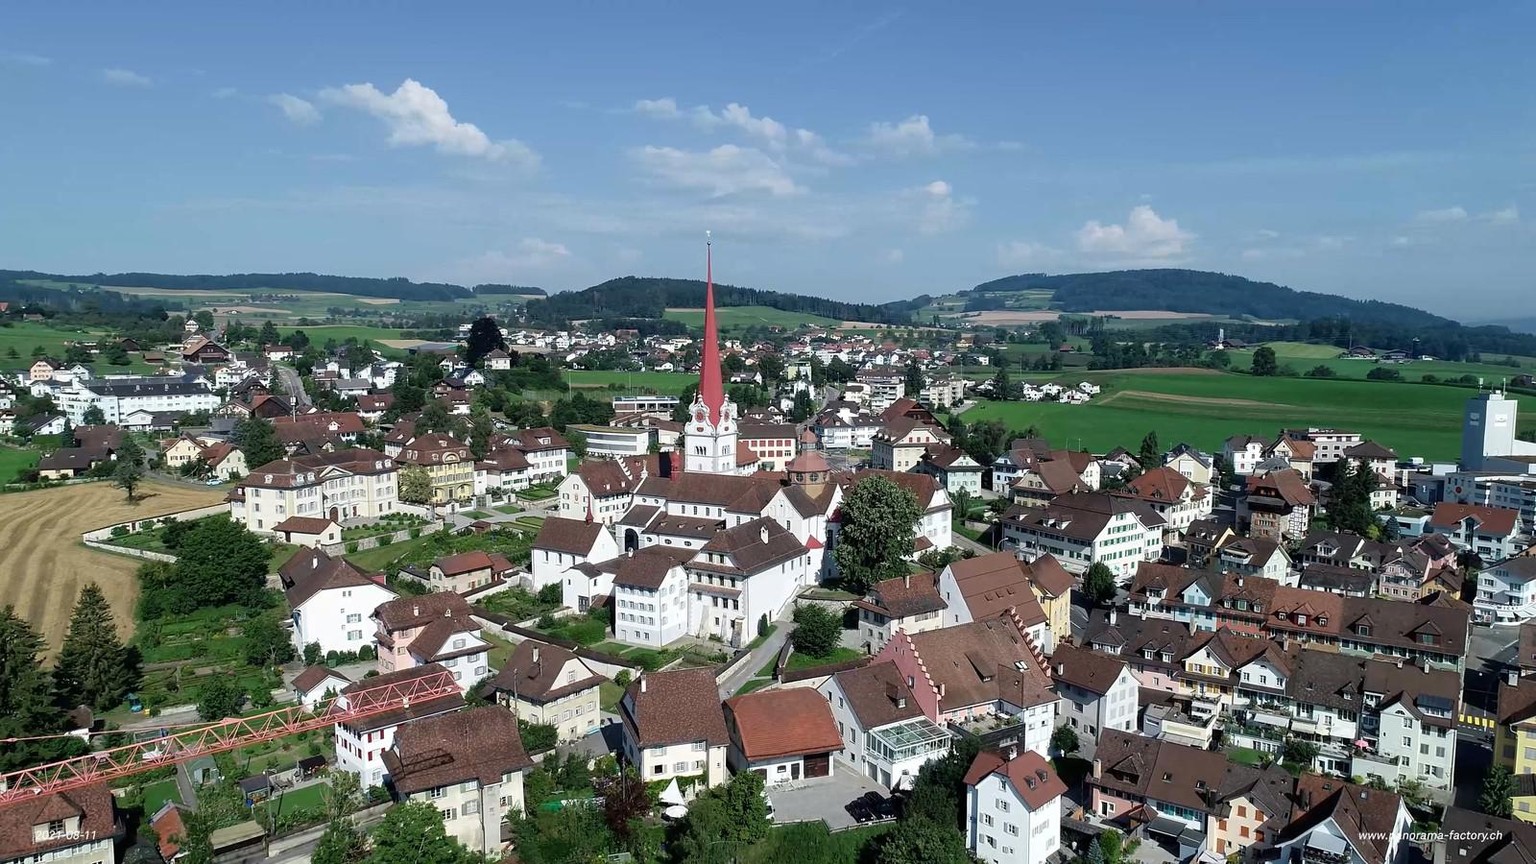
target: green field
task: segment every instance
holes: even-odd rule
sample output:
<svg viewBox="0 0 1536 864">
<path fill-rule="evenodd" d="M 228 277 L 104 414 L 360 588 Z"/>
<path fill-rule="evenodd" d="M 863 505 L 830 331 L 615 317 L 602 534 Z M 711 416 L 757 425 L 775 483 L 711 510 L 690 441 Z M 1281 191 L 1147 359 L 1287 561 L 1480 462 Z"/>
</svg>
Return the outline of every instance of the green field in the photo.
<svg viewBox="0 0 1536 864">
<path fill-rule="evenodd" d="M 1104 391 L 1087 405 L 1014 402 L 983 402 L 963 415 L 967 422 L 997 419 L 1018 431 L 1034 423 L 1055 445 L 1103 452 L 1120 445 L 1134 450 L 1146 432 L 1155 430 L 1165 449 L 1183 440 L 1208 452 L 1219 448 L 1223 439 L 1236 434 L 1275 435 L 1281 427 L 1333 426 L 1356 430 L 1404 455 L 1449 460 L 1459 453 L 1462 411 L 1470 389 L 1403 383 L 1256 377 L 1234 374 L 1191 373 L 1078 373 L 1058 378 L 1062 383 L 1093 379 Z M 1527 412 L 1526 429 L 1536 426 L 1536 417 Z"/>
<path fill-rule="evenodd" d="M 1275 350 L 1277 361 L 1281 366 L 1290 365 L 1299 376 L 1319 365 L 1330 367 L 1339 378 L 1365 379 L 1371 370 L 1381 365 L 1371 360 L 1340 359 L 1341 350 L 1334 346 L 1289 342 L 1264 343 Z M 1435 360 L 1386 365 L 1402 374 L 1403 380 L 1417 382 L 1427 373 L 1443 380 L 1468 375 L 1481 377 L 1492 385 L 1504 379 L 1536 371 L 1536 358 L 1514 358 L 1522 364 L 1520 368 L 1487 362 L 1477 363 Z M 1251 367 L 1254 349 L 1228 350 L 1233 369 L 1246 370 Z M 1503 355 L 1485 355 L 1485 360 L 1503 359 Z"/>
<path fill-rule="evenodd" d="M 32 450 L 17 449 L 7 446 L 0 446 L 0 484 L 12 482 L 18 473 L 35 467 L 39 459 L 39 452 Z"/>
<path fill-rule="evenodd" d="M 78 340 L 95 340 L 106 334 L 106 330 L 83 328 L 62 328 L 39 322 L 16 322 L 0 328 L 0 366 L 8 368 L 24 368 L 32 364 L 31 353 L 35 347 L 42 346 L 49 354 L 57 359 L 62 357 L 66 343 Z M 12 347 L 20 356 L 18 360 L 7 356 Z"/>
<path fill-rule="evenodd" d="M 322 345 L 328 340 L 334 340 L 340 343 L 349 338 L 355 338 L 361 342 L 378 342 L 382 340 L 401 340 L 400 330 L 375 326 L 347 324 L 319 324 L 302 327 L 293 327 L 286 325 L 279 325 L 279 331 L 285 338 L 295 330 L 301 329 L 313 344 Z M 262 320 L 261 316 L 251 315 L 242 315 L 241 321 L 258 324 Z M 375 346 L 386 352 L 405 353 L 400 349 L 393 349 L 377 343 Z"/>
<path fill-rule="evenodd" d="M 565 375 L 570 387 L 580 389 L 612 389 L 612 395 L 646 395 L 651 394 L 680 395 L 688 385 L 698 381 L 697 375 L 687 373 L 600 371 L 568 370 Z"/>
<path fill-rule="evenodd" d="M 804 325 L 830 326 L 842 323 L 836 319 L 805 313 L 790 312 L 769 307 L 755 306 L 721 307 L 717 309 L 717 323 L 722 332 L 752 326 L 774 326 L 792 329 Z M 662 316 L 666 319 L 684 322 L 691 328 L 703 329 L 703 309 L 667 309 Z"/>
</svg>

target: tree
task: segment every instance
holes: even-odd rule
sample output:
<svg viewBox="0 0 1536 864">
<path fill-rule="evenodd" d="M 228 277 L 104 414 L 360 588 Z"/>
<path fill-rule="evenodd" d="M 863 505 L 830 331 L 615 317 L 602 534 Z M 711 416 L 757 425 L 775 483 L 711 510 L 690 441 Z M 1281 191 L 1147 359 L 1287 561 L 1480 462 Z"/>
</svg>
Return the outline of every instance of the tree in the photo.
<svg viewBox="0 0 1536 864">
<path fill-rule="evenodd" d="M 360 798 L 358 776 L 350 772 L 335 772 L 330 777 L 324 800 L 325 811 L 328 821 L 327 828 L 321 836 L 311 857 L 312 864 L 354 864 L 362 858 L 362 838 L 350 817 L 358 808 Z"/>
<path fill-rule="evenodd" d="M 130 365 L 132 360 L 127 351 L 120 343 L 114 342 L 105 347 L 101 352 L 101 356 L 111 365 L 122 366 Z"/>
<path fill-rule="evenodd" d="M 0 739 L 17 738 L 47 733 L 56 730 L 59 714 L 55 707 L 50 677 L 40 660 L 46 644 L 30 623 L 16 614 L 12 606 L 6 605 L 0 612 Z M 61 744 L 77 744 L 77 738 L 11 742 L 0 748 L 0 771 L 8 771 L 54 760 L 72 754 L 59 752 Z"/>
<path fill-rule="evenodd" d="M 904 575 L 908 572 L 907 557 L 913 551 L 915 540 L 915 524 L 924 511 L 912 492 L 881 476 L 874 476 L 856 482 L 843 499 L 841 525 L 833 555 L 845 590 L 862 596 L 875 582 Z"/>
<path fill-rule="evenodd" d="M 1513 817 L 1512 797 L 1514 793 L 1514 782 L 1508 768 L 1495 763 L 1484 776 L 1478 800 L 1477 808 L 1486 814 L 1508 819 Z"/>
<path fill-rule="evenodd" d="M 417 864 L 423 862 L 450 864 L 472 860 L 468 850 L 446 834 L 442 812 L 426 801 L 410 801 L 391 808 L 370 836 L 370 850 L 366 860 L 367 864 Z"/>
<path fill-rule="evenodd" d="M 106 421 L 104 413 L 98 405 L 92 404 L 83 412 L 82 419 L 82 425 L 103 425 Z"/>
<path fill-rule="evenodd" d="M 1052 734 L 1050 741 L 1051 748 L 1064 757 L 1071 756 L 1080 750 L 1080 740 L 1075 730 L 1069 726 L 1064 725 L 1056 728 Z"/>
<path fill-rule="evenodd" d="M 918 399 L 919 395 L 926 385 L 925 377 L 920 367 L 915 360 L 908 362 L 904 375 L 904 388 L 906 396 L 914 400 Z"/>
<path fill-rule="evenodd" d="M 796 605 L 792 615 L 795 626 L 789 637 L 795 651 L 813 657 L 820 658 L 829 657 L 838 646 L 842 628 L 840 619 L 818 603 L 802 603 Z"/>
<path fill-rule="evenodd" d="M 1326 379 L 1335 378 L 1337 374 L 1333 368 L 1325 364 L 1319 364 L 1306 372 L 1304 377 Z"/>
<path fill-rule="evenodd" d="M 1162 451 L 1156 431 L 1152 430 L 1145 435 L 1141 442 L 1138 454 L 1138 460 L 1144 469 L 1148 470 L 1162 463 Z"/>
<path fill-rule="evenodd" d="M 564 433 L 564 436 L 571 448 L 572 453 L 579 458 L 585 458 L 588 452 L 588 442 L 585 433 L 573 428 L 567 428 Z"/>
<path fill-rule="evenodd" d="M 1311 770 L 1312 766 L 1320 751 L 1318 745 L 1312 742 L 1290 737 L 1282 744 L 1282 761 L 1288 764 L 1299 767 L 1304 770 Z"/>
<path fill-rule="evenodd" d="M 1096 605 L 1104 605 L 1113 599 L 1117 590 L 1117 586 L 1115 576 L 1108 566 L 1101 562 L 1094 562 L 1085 573 L 1083 580 L 1083 591 L 1091 604 Z"/>
<path fill-rule="evenodd" d="M 950 751 L 943 756 L 925 763 L 919 771 L 905 813 L 906 818 L 925 818 L 942 825 L 958 828 L 964 814 L 964 779 L 980 748 L 977 738 L 956 739 Z"/>
<path fill-rule="evenodd" d="M 247 696 L 230 676 L 220 674 L 212 676 L 199 688 L 197 709 L 200 719 L 210 722 L 217 721 L 238 714 Z"/>
<path fill-rule="evenodd" d="M 279 344 L 281 338 L 280 334 L 274 323 L 270 320 L 266 320 L 261 327 L 257 336 L 257 340 L 262 347 Z"/>
<path fill-rule="evenodd" d="M 215 325 L 215 320 L 210 310 L 198 310 L 192 314 L 191 319 L 197 323 L 202 331 L 210 331 L 214 329 Z"/>
<path fill-rule="evenodd" d="M 485 315 L 472 322 L 465 349 L 465 362 L 471 366 L 476 366 L 484 356 L 497 349 L 506 350 L 507 346 L 495 319 Z"/>
<path fill-rule="evenodd" d="M 415 504 L 428 504 L 432 499 L 432 483 L 430 475 L 426 468 L 417 466 L 401 468 L 398 472 L 398 499 L 404 502 Z"/>
<path fill-rule="evenodd" d="M 616 774 L 595 780 L 592 785 L 595 793 L 602 801 L 602 808 L 606 823 L 615 836 L 627 842 L 635 832 L 639 822 L 650 812 L 652 801 L 647 784 L 633 769 L 626 769 Z"/>
<path fill-rule="evenodd" d="M 317 640 L 306 644 L 304 647 L 302 660 L 306 666 L 311 666 L 316 665 L 322 662 L 324 658 L 323 650 L 321 645 Z"/>
<path fill-rule="evenodd" d="M 876 864 L 964 864 L 973 860 L 966 847 L 965 839 L 954 827 L 920 817 L 901 819 L 893 829 L 880 840 L 875 859 Z"/>
<path fill-rule="evenodd" d="M 1357 465 L 1354 460 L 1344 459 L 1337 463 L 1325 513 L 1329 527 L 1336 531 L 1346 531 L 1365 536 L 1372 537 L 1380 531 L 1370 504 L 1370 496 L 1375 487 L 1375 474 L 1367 467 Z"/>
<path fill-rule="evenodd" d="M 252 666 L 275 666 L 291 661 L 295 655 L 291 639 L 273 614 L 263 613 L 252 619 L 243 629 L 245 657 L 248 664 Z"/>
<path fill-rule="evenodd" d="M 66 347 L 63 358 L 65 365 L 88 364 L 93 362 L 94 358 L 90 351 L 82 345 L 78 343 L 73 343 Z"/>
<path fill-rule="evenodd" d="M 253 472 L 260 466 L 284 458 L 285 450 L 272 424 L 263 418 L 252 416 L 239 422 L 233 429 L 231 438 L 245 456 L 246 462 Z"/>
<path fill-rule="evenodd" d="M 552 725 L 542 724 L 536 724 L 520 718 L 518 722 L 520 738 L 529 754 L 537 754 L 554 748 L 558 742 L 558 729 Z"/>
<path fill-rule="evenodd" d="M 7 347 L 6 357 L 13 360 L 20 359 L 20 354 L 16 347 L 14 345 Z"/>
<path fill-rule="evenodd" d="M 259 604 L 260 595 L 265 586 L 271 554 L 266 544 L 241 525 L 221 515 L 197 520 L 195 526 L 180 535 L 176 551 L 178 560 L 174 566 L 172 581 L 190 607 L 171 611 L 187 612 L 193 609 L 235 603 L 250 606 Z"/>
<path fill-rule="evenodd" d="M 116 706 L 134 685 L 132 664 L 128 653 L 118 636 L 114 617 L 102 591 L 95 582 L 88 582 L 81 589 L 59 656 L 55 672 L 55 684 L 59 705 L 67 710 L 83 704 L 96 710 L 106 710 Z"/>
<path fill-rule="evenodd" d="M 997 372 L 992 380 L 992 399 L 1006 401 L 1010 399 L 1012 394 L 1012 388 L 1006 367 L 1000 365 Z"/>
<path fill-rule="evenodd" d="M 1278 364 L 1276 354 L 1273 348 L 1268 346 L 1261 346 L 1254 353 L 1251 364 L 1251 374 L 1255 376 L 1275 376 L 1278 371 Z"/>
<path fill-rule="evenodd" d="M 144 476 L 145 470 L 144 464 L 145 458 L 144 451 L 135 439 L 125 433 L 121 445 L 116 453 L 116 466 L 113 471 L 113 484 L 124 490 L 129 501 L 133 500 L 134 492 Z"/>
<path fill-rule="evenodd" d="M 489 413 L 483 405 L 476 405 L 471 412 L 469 426 L 469 438 L 468 442 L 471 453 L 476 461 L 483 461 L 490 451 L 490 441 L 494 433 L 494 427 Z"/>
</svg>

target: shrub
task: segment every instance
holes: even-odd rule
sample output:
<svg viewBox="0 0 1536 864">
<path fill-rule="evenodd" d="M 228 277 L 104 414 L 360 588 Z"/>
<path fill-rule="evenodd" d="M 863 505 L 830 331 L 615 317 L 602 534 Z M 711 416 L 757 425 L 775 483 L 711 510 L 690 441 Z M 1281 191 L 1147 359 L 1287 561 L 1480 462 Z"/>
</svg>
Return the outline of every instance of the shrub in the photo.
<svg viewBox="0 0 1536 864">
<path fill-rule="evenodd" d="M 563 600 L 562 585 L 555 583 L 540 588 L 536 595 L 538 600 L 543 603 L 556 604 L 560 604 Z"/>
<path fill-rule="evenodd" d="M 621 669 L 614 678 L 614 683 L 621 687 L 626 687 L 631 683 L 632 679 L 630 671 L 626 669 Z"/>
<path fill-rule="evenodd" d="M 376 659 L 376 655 L 375 648 L 371 645 L 363 645 L 357 650 L 356 654 L 358 661 L 370 661 Z"/>
<path fill-rule="evenodd" d="M 111 533 L 111 537 L 120 537 L 127 536 L 130 532 L 127 526 L 123 525 L 117 525 L 112 528 Z"/>
<path fill-rule="evenodd" d="M 414 526 L 409 529 L 409 538 L 414 539 L 421 537 L 421 528 L 418 526 Z"/>
<path fill-rule="evenodd" d="M 355 554 L 358 550 L 358 542 L 354 540 L 347 543 L 345 547 L 347 554 Z"/>
<path fill-rule="evenodd" d="M 558 623 L 554 616 L 547 612 L 539 617 L 536 623 L 536 627 L 541 630 L 551 630 L 557 627 Z"/>
</svg>

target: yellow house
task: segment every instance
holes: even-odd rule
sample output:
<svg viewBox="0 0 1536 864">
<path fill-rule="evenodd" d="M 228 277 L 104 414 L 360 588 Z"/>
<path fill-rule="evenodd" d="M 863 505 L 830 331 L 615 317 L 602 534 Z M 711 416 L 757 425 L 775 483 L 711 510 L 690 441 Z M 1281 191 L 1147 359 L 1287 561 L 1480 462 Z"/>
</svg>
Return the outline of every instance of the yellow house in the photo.
<svg viewBox="0 0 1536 864">
<path fill-rule="evenodd" d="M 429 433 L 412 438 L 404 444 L 396 460 L 401 466 L 424 468 L 431 479 L 433 505 L 454 501 L 468 501 L 474 495 L 474 462 L 468 446 L 445 434 Z"/>
<path fill-rule="evenodd" d="M 1076 579 L 1059 562 L 1054 556 L 1047 554 L 1024 567 L 1031 587 L 1047 619 L 1052 646 L 1070 637 L 1071 633 L 1070 615 L 1071 607 L 1071 591 Z"/>
<path fill-rule="evenodd" d="M 1498 695 L 1498 724 L 1495 731 L 1494 758 L 1496 763 L 1509 769 L 1516 778 L 1516 790 L 1512 798 L 1515 817 L 1525 822 L 1536 823 L 1536 789 L 1530 775 L 1536 774 L 1536 678 L 1521 678 L 1501 684 Z"/>
</svg>

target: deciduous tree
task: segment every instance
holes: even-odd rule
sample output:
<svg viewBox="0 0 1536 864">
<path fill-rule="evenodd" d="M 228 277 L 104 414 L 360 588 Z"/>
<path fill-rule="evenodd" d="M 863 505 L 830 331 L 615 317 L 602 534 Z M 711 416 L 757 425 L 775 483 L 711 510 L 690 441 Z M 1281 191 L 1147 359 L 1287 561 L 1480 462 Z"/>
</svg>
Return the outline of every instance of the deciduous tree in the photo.
<svg viewBox="0 0 1536 864">
<path fill-rule="evenodd" d="M 446 834 L 441 810 L 424 801 L 411 801 L 393 807 L 386 814 L 384 819 L 371 833 L 367 864 L 417 864 L 421 862 L 440 862 L 444 864 L 455 864 L 472 860 L 467 849 Z"/>
<path fill-rule="evenodd" d="M 466 341 L 465 356 L 466 363 L 471 366 L 476 366 L 484 356 L 497 349 L 506 350 L 507 345 L 494 318 L 486 316 L 473 321 Z"/>
<path fill-rule="evenodd" d="M 285 454 L 284 448 L 272 424 L 263 418 L 252 416 L 239 422 L 232 432 L 231 439 L 239 448 L 245 456 L 247 465 L 254 471 L 258 467 L 283 458 Z"/>
<path fill-rule="evenodd" d="M 124 490 L 129 501 L 133 500 L 134 493 L 145 473 L 145 455 L 143 449 L 133 437 L 125 434 L 121 445 L 116 453 L 116 466 L 113 470 L 113 484 Z"/>
<path fill-rule="evenodd" d="M 55 672 L 55 683 L 58 702 L 64 709 L 84 705 L 97 710 L 106 710 L 116 706 L 134 685 L 132 664 L 128 653 L 118 636 L 114 617 L 102 591 L 95 582 L 88 582 L 81 589 L 60 653 Z"/>
<path fill-rule="evenodd" d="M 413 466 L 400 469 L 398 473 L 398 499 L 404 502 L 415 504 L 425 504 L 430 503 L 432 496 L 432 483 L 430 475 L 425 467 Z"/>
<path fill-rule="evenodd" d="M 200 719 L 211 722 L 238 714 L 245 700 L 246 695 L 238 686 L 233 678 L 222 674 L 212 676 L 199 688 L 197 708 Z"/>
<path fill-rule="evenodd" d="M 973 860 L 966 847 L 965 839 L 955 827 L 938 823 L 923 817 L 901 819 L 894 829 L 881 839 L 875 858 L 876 864 L 964 864 Z"/>
<path fill-rule="evenodd" d="M 82 425 L 101 425 L 106 423 L 104 412 L 99 406 L 93 404 L 86 408 L 82 415 Z"/>
<path fill-rule="evenodd" d="M 243 629 L 245 640 L 245 656 L 248 664 L 254 666 L 275 666 L 294 660 L 295 652 L 288 632 L 281 627 L 275 614 L 261 613 L 248 622 Z"/>
<path fill-rule="evenodd" d="M 1117 588 L 1116 582 L 1113 572 L 1103 562 L 1094 562 L 1085 573 L 1083 581 L 1083 590 L 1090 603 L 1097 605 L 1103 605 L 1114 598 Z"/>
<path fill-rule="evenodd" d="M 796 652 L 819 658 L 831 655 L 840 640 L 842 628 L 840 619 L 818 603 L 799 603 L 792 612 L 795 628 L 789 636 Z"/>
<path fill-rule="evenodd" d="M 908 573 L 907 556 L 912 553 L 916 534 L 915 524 L 924 512 L 915 495 L 905 488 L 881 476 L 873 476 L 860 480 L 852 486 L 841 504 L 841 520 L 837 543 L 833 553 L 845 590 L 862 595 L 876 582 Z"/>
<path fill-rule="evenodd" d="M 1156 431 L 1148 431 L 1141 442 L 1138 454 L 1138 460 L 1145 470 L 1150 470 L 1162 464 L 1162 451 Z"/>
<path fill-rule="evenodd" d="M 1071 756 L 1080 750 L 1080 741 L 1076 731 L 1069 726 L 1064 725 L 1056 728 L 1052 734 L 1049 746 L 1062 756 Z"/>
<path fill-rule="evenodd" d="M 1255 376 L 1275 376 L 1278 371 L 1277 357 L 1274 349 L 1268 346 L 1260 346 L 1254 353 L 1251 363 L 1251 374 Z"/>
<path fill-rule="evenodd" d="M 270 562 L 270 551 L 262 541 L 244 527 L 222 515 L 198 520 L 194 527 L 181 534 L 177 547 L 178 560 L 174 568 L 172 583 L 184 596 L 191 607 L 167 610 L 185 612 L 193 609 L 235 603 L 250 606 L 258 605 L 260 594 L 265 585 Z"/>
<path fill-rule="evenodd" d="M 1478 809 L 1487 814 L 1507 819 L 1512 818 L 1513 810 L 1512 797 L 1515 791 L 1513 779 L 1508 769 L 1502 765 L 1494 764 L 1484 775 L 1478 802 Z"/>
</svg>

